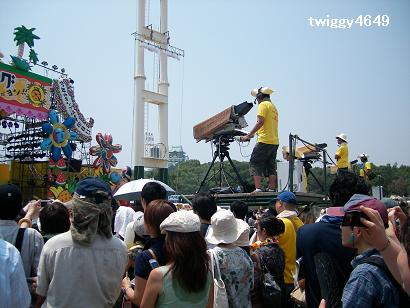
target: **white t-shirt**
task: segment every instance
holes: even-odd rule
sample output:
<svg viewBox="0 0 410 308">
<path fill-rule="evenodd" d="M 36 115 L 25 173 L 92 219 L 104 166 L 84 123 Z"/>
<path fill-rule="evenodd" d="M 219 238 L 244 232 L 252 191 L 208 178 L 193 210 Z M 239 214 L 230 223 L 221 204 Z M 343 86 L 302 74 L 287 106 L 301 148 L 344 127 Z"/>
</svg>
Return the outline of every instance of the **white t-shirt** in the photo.
<svg viewBox="0 0 410 308">
<path fill-rule="evenodd" d="M 38 264 L 40 258 L 40 254 L 44 244 L 43 238 L 39 232 L 32 228 L 27 228 L 24 235 L 21 248 L 21 256 L 26 276 L 29 277 L 36 276 Z M 15 244 L 19 228 L 16 222 L 12 220 L 0 220 L 0 238 L 14 245 Z"/>
<path fill-rule="evenodd" d="M 12 244 L 0 239 L 0 307 L 29 307 L 31 299 L 21 258 L 19 252 Z"/>
<path fill-rule="evenodd" d="M 126 233 L 126 228 L 129 223 L 134 221 L 137 218 L 136 213 L 132 208 L 125 206 L 120 206 L 117 210 L 114 223 L 114 232 L 124 238 Z"/>
<path fill-rule="evenodd" d="M 127 252 L 124 243 L 120 240 L 114 237 L 107 239 L 98 234 L 90 246 L 85 246 L 73 241 L 70 230 L 52 238 L 45 244 L 40 259 L 38 274 L 38 285 L 36 290 L 39 295 L 47 297 L 47 307 L 113 307 L 120 293 L 122 276 L 124 272 L 127 261 Z"/>
</svg>

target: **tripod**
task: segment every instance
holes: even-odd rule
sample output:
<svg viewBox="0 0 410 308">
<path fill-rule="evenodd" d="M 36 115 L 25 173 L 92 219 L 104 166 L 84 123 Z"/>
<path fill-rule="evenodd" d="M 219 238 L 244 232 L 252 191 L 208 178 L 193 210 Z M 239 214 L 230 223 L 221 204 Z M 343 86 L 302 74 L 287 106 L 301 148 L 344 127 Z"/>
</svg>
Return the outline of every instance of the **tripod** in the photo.
<svg viewBox="0 0 410 308">
<path fill-rule="evenodd" d="M 310 174 L 312 177 L 319 186 L 323 192 L 325 189 L 313 172 L 310 171 L 310 169 L 312 169 L 311 161 L 302 159 L 300 159 L 303 163 L 303 167 L 305 168 L 306 178 L 308 178 Z"/>
<path fill-rule="evenodd" d="M 236 179 L 225 170 L 224 169 L 224 164 L 223 164 L 225 157 L 226 157 L 235 174 L 237 179 L 245 192 L 249 190 L 247 185 L 240 175 L 231 158 L 229 152 L 229 144 L 234 140 L 232 135 L 221 135 L 214 138 L 212 142 L 216 147 L 211 164 L 208 169 L 205 176 L 200 185 L 197 191 L 198 194 L 205 183 L 210 181 L 218 175 L 218 180 L 219 188 L 222 188 L 223 177 L 226 183 L 229 185 L 226 179 L 226 174 L 232 179 Z M 208 179 L 208 176 L 214 165 L 217 158 L 218 158 L 220 162 L 219 167 L 217 172 Z M 232 188 L 230 188 L 231 192 L 234 192 Z"/>
</svg>

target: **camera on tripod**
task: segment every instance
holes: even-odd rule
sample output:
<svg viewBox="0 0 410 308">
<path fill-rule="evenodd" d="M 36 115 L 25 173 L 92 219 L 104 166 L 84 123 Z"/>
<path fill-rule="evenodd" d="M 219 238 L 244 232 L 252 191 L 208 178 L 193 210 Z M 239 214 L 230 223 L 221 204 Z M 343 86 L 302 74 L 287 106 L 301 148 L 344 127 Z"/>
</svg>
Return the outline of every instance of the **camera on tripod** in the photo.
<svg viewBox="0 0 410 308">
<path fill-rule="evenodd" d="M 197 192 L 201 191 L 203 187 L 209 180 L 214 179 L 217 181 L 218 187 L 211 189 L 214 193 L 235 193 L 234 189 L 227 182 L 227 176 L 233 179 L 234 177 L 224 170 L 223 162 L 226 157 L 238 181 L 244 192 L 250 191 L 249 185 L 243 180 L 230 157 L 229 150 L 229 144 L 233 141 L 236 136 L 242 136 L 248 133 L 242 129 L 248 125 L 244 117 L 253 107 L 253 103 L 243 102 L 243 103 L 229 107 L 221 112 L 206 120 L 194 126 L 193 131 L 194 137 L 197 142 L 204 140 L 207 142 L 210 141 L 215 145 L 215 150 L 213 154 L 213 159 L 207 171 L 205 176 L 200 185 Z M 208 176 L 217 159 L 220 161 L 219 170 L 208 180 Z M 224 180 L 228 185 L 228 187 L 223 187 Z"/>
<path fill-rule="evenodd" d="M 243 102 L 243 103 L 229 107 L 221 112 L 198 124 L 194 126 L 193 131 L 193 135 L 197 142 L 204 140 L 207 142 L 211 140 L 214 140 L 222 136 L 228 139 L 234 140 L 234 136 L 242 136 L 248 133 L 242 129 L 248 126 L 244 116 L 253 108 L 253 104 L 248 102 Z"/>
</svg>

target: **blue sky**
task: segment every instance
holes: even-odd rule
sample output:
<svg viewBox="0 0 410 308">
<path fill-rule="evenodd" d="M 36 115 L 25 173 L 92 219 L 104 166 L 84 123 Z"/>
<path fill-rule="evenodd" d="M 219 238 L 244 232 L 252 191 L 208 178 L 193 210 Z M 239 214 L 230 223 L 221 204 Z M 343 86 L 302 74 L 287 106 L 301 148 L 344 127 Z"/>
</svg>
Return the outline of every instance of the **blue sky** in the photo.
<svg viewBox="0 0 410 308">
<path fill-rule="evenodd" d="M 368 153 L 375 164 L 395 163 L 410 165 L 409 119 L 410 53 L 410 1 L 387 1 L 377 0 L 347 1 L 260 1 L 226 0 L 222 1 L 168 0 L 169 12 L 168 19 L 171 44 L 185 50 L 186 57 L 180 61 L 169 58 L 169 145 L 181 145 L 190 157 L 205 162 L 212 159 L 211 146 L 205 142 L 196 143 L 192 134 L 193 126 L 232 105 L 251 100 L 250 90 L 260 86 L 268 86 L 278 91 L 271 97 L 279 110 L 279 126 L 280 146 L 287 145 L 289 132 L 311 142 L 328 143 L 328 150 L 332 158 L 336 149 L 335 135 L 342 132 L 348 135 L 351 161 L 360 153 Z M 123 151 L 118 155 L 120 168 L 131 163 L 134 45 L 132 34 L 136 29 L 137 1 L 123 0 L 51 1 L 5 0 L 0 15 L 0 50 L 9 60 L 9 55 L 17 53 L 12 34 L 14 28 L 21 25 L 38 28 L 35 33 L 42 38 L 34 44 L 40 59 L 65 68 L 70 77 L 75 80 L 76 99 L 84 115 L 95 119 L 93 134 L 111 132 L 115 143 L 123 144 Z M 355 18 L 369 14 L 374 18 L 378 15 L 388 15 L 390 23 L 387 27 L 353 25 L 351 29 L 333 29 L 326 27 L 311 27 L 308 18 Z M 231 146 L 231 155 L 234 159 L 248 161 L 254 141 L 248 147 L 240 148 L 235 142 Z M 149 0 L 149 23 L 159 27 L 159 1 Z M 152 87 L 153 56 L 146 52 L 147 88 Z M 157 136 L 156 110 L 150 108 L 148 129 Z M 245 116 L 251 128 L 255 123 L 256 107 Z"/>
</svg>

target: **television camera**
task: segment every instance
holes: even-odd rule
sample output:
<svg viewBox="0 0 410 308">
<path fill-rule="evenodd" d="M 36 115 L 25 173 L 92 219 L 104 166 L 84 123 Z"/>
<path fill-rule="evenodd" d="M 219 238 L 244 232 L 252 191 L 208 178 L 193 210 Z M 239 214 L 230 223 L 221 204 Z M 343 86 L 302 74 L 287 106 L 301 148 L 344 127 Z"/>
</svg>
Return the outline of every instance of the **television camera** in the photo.
<svg viewBox="0 0 410 308">
<path fill-rule="evenodd" d="M 208 181 L 215 177 L 218 173 L 219 177 L 219 189 L 213 189 L 214 192 L 220 191 L 231 192 L 235 192 L 233 188 L 230 187 L 222 189 L 222 182 L 223 178 L 227 183 L 226 174 L 232 178 L 234 178 L 223 169 L 223 162 L 226 156 L 239 182 L 242 187 L 242 191 L 250 191 L 250 187 L 242 178 L 236 168 L 230 157 L 229 150 L 229 144 L 233 141 L 236 136 L 242 136 L 249 133 L 242 129 L 248 126 L 248 125 L 244 117 L 252 108 L 253 104 L 245 101 L 243 103 L 229 107 L 208 119 L 194 126 L 193 131 L 193 135 L 197 142 L 204 140 L 207 142 L 211 141 L 215 145 L 215 149 L 212 162 L 204 178 L 201 183 L 197 192 L 199 192 L 207 181 L 208 176 L 214 165 L 217 158 L 220 162 L 218 172 L 211 177 Z"/>
<path fill-rule="evenodd" d="M 193 131 L 193 135 L 197 142 L 204 140 L 207 142 L 219 138 L 221 135 L 225 138 L 231 138 L 233 142 L 233 137 L 236 136 L 246 135 L 248 133 L 242 129 L 248 126 L 248 125 L 244 117 L 252 108 L 253 104 L 246 101 L 242 103 L 237 105 L 233 105 L 227 108 L 221 112 L 202 122 L 194 126 Z"/>
</svg>

